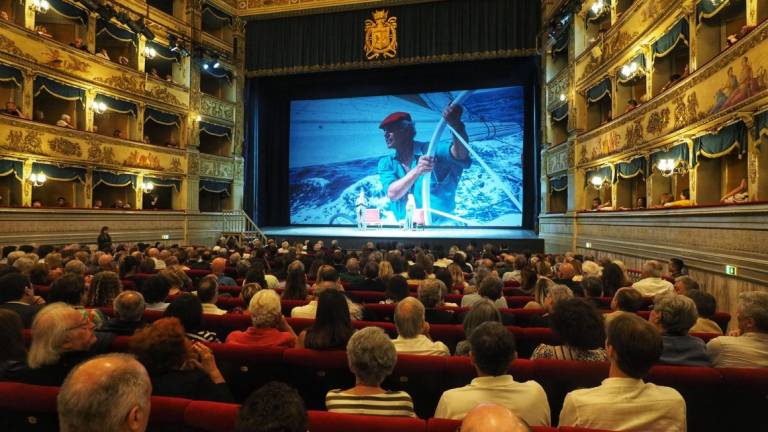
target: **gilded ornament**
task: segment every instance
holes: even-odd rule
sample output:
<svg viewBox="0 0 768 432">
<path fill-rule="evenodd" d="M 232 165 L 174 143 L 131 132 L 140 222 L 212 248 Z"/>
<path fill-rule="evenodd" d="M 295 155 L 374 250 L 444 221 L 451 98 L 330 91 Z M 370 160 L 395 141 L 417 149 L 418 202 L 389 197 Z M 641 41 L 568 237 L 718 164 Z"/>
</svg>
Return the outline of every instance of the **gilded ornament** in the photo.
<svg viewBox="0 0 768 432">
<path fill-rule="evenodd" d="M 61 137 L 57 137 L 48 141 L 48 145 L 52 151 L 68 156 L 82 157 L 82 152 L 80 144 Z"/>
<path fill-rule="evenodd" d="M 49 48 L 47 53 L 44 54 L 49 58 L 45 63 L 48 66 L 60 69 L 63 69 L 69 72 L 78 73 L 88 73 L 90 69 L 90 64 L 77 58 L 77 57 L 71 54 L 67 53 L 67 58 L 65 58 L 62 52 L 53 48 Z"/>
<path fill-rule="evenodd" d="M 182 103 L 174 94 L 170 92 L 167 88 L 158 86 L 159 87 L 154 87 L 145 91 L 146 95 L 153 98 L 164 102 L 173 105 L 182 105 Z"/>
<path fill-rule="evenodd" d="M 748 162 L 749 168 L 748 167 L 749 175 L 749 180 L 750 184 L 754 184 L 757 182 L 758 168 L 758 163 L 757 156 L 754 152 L 749 154 Z"/>
<path fill-rule="evenodd" d="M 4 147 L 9 150 L 24 153 L 45 154 L 42 145 L 42 133 L 38 131 L 28 131 L 24 132 L 19 130 L 10 130 L 3 146 Z"/>
<path fill-rule="evenodd" d="M 182 166 L 181 162 L 179 158 L 172 158 L 171 163 L 170 169 L 168 170 L 175 172 L 183 172 Z"/>
<path fill-rule="evenodd" d="M 202 97 L 201 104 L 201 110 L 203 114 L 209 116 L 231 121 L 234 120 L 234 108 L 232 105 L 204 96 Z"/>
<path fill-rule="evenodd" d="M 626 147 L 630 148 L 635 147 L 642 145 L 643 141 L 643 135 L 642 118 L 637 118 L 633 123 L 628 126 L 626 134 Z"/>
<path fill-rule="evenodd" d="M 375 60 L 381 57 L 385 58 L 393 58 L 397 56 L 398 43 L 397 40 L 397 17 L 389 17 L 389 10 L 379 10 L 372 12 L 373 20 L 369 19 L 365 19 L 365 52 L 367 60 Z"/>
<path fill-rule="evenodd" d="M 162 170 L 159 157 L 149 152 L 143 154 L 135 150 L 129 154 L 129 155 L 123 162 L 124 166 L 157 170 Z"/>
<path fill-rule="evenodd" d="M 646 132 L 650 133 L 655 135 L 660 133 L 668 127 L 669 123 L 669 118 L 670 112 L 668 106 L 659 111 L 655 111 L 650 114 L 648 122 L 646 129 Z"/>
<path fill-rule="evenodd" d="M 34 60 L 32 56 L 24 52 L 18 48 L 14 41 L 10 39 L 4 35 L 0 35 L 0 51 L 13 56 L 18 57 Z"/>
<path fill-rule="evenodd" d="M 144 93 L 144 88 L 143 81 L 133 76 L 131 76 L 123 72 L 120 76 L 112 76 L 107 78 L 95 77 L 94 81 L 102 83 L 127 92 L 139 94 Z"/>
<path fill-rule="evenodd" d="M 119 163 L 115 160 L 113 147 L 105 146 L 103 149 L 101 144 L 96 142 L 90 142 L 89 145 L 88 156 L 88 160 L 94 162 L 102 164 L 111 165 L 116 165 Z"/>
</svg>

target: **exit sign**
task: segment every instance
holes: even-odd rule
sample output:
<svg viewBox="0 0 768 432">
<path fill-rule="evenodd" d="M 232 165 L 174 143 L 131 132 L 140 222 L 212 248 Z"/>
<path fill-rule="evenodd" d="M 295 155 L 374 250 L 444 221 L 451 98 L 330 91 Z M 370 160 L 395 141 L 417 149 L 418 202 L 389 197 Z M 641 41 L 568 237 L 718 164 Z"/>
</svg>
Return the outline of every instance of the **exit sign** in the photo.
<svg viewBox="0 0 768 432">
<path fill-rule="evenodd" d="M 586 242 L 585 245 L 586 248 L 592 248 L 592 246 L 591 242 Z"/>
<path fill-rule="evenodd" d="M 733 276 L 736 276 L 737 274 L 737 266 L 727 265 L 725 267 L 725 274 Z"/>
<path fill-rule="evenodd" d="M 167 240 L 171 237 L 167 234 L 164 234 L 161 236 L 162 240 Z"/>
</svg>

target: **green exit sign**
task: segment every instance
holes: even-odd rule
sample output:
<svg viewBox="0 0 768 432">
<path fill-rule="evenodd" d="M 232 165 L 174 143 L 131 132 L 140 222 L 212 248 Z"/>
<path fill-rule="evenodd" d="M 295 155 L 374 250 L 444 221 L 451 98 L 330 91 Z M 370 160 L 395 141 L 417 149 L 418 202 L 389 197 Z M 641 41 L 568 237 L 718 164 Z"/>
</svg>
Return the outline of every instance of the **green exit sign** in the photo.
<svg viewBox="0 0 768 432">
<path fill-rule="evenodd" d="M 737 274 L 737 266 L 727 265 L 725 267 L 725 274 L 733 276 L 736 276 Z"/>
</svg>

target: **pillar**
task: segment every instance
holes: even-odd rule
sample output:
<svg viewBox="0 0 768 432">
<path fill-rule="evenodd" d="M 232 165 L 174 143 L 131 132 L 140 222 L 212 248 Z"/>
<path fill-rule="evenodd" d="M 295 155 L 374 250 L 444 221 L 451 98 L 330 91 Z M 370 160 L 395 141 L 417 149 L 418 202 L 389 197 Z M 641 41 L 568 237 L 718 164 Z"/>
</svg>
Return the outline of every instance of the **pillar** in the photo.
<svg viewBox="0 0 768 432">
<path fill-rule="evenodd" d="M 32 165 L 33 161 L 29 159 L 25 159 L 23 167 L 22 184 L 22 206 L 26 207 L 30 207 L 32 202 L 32 191 L 33 185 L 27 180 L 32 173 Z"/>
</svg>

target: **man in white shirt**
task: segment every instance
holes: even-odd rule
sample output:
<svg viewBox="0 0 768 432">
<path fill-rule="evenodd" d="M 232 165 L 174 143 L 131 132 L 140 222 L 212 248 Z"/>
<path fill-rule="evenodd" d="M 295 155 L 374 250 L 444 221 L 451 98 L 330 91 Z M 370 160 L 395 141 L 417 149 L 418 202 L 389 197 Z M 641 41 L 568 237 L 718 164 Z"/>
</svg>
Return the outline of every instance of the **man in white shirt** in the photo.
<svg viewBox="0 0 768 432">
<path fill-rule="evenodd" d="M 476 406 L 482 403 L 494 402 L 516 413 L 532 426 L 549 426 L 551 422 L 549 404 L 544 389 L 536 381 L 517 382 L 507 373 L 510 363 L 514 360 L 516 353 L 516 345 L 514 335 L 499 322 L 485 322 L 473 330 L 469 340 L 471 348 L 470 359 L 478 375 L 469 385 L 444 392 L 438 404 L 434 418 L 462 419 Z"/>
<path fill-rule="evenodd" d="M 652 297 L 660 293 L 674 290 L 673 284 L 661 278 L 662 270 L 662 266 L 659 262 L 651 260 L 644 263 L 642 270 L 642 279 L 632 285 L 632 287 L 636 289 L 645 297 Z"/>
<path fill-rule="evenodd" d="M 429 333 L 429 325 L 425 320 L 425 309 L 422 303 L 418 299 L 411 297 L 399 301 L 396 307 L 394 318 L 396 327 L 398 332 L 398 336 L 393 342 L 397 352 L 401 354 L 428 355 L 449 356 L 450 352 L 447 346 L 441 342 L 434 342 L 427 337 Z"/>
<path fill-rule="evenodd" d="M 755 291 L 740 293 L 737 308 L 738 329 L 737 336 L 721 336 L 710 340 L 707 346 L 707 351 L 713 366 L 723 368 L 747 368 L 768 367 L 768 293 Z"/>
<path fill-rule="evenodd" d="M 686 405 L 681 395 L 674 389 L 649 383 L 644 383 L 642 379 L 659 359 L 662 352 L 662 339 L 658 330 L 649 322 L 635 315 L 625 314 L 613 319 L 607 330 L 606 346 L 610 363 L 609 378 L 605 379 L 599 387 L 572 391 L 566 395 L 560 416 L 559 425 L 596 429 L 615 430 L 626 430 L 650 432 L 686 432 Z"/>
<path fill-rule="evenodd" d="M 216 303 L 218 296 L 218 282 L 215 275 L 208 275 L 200 280 L 197 292 L 197 295 L 202 304 L 204 314 L 223 315 L 228 311 L 217 308 Z"/>
</svg>

